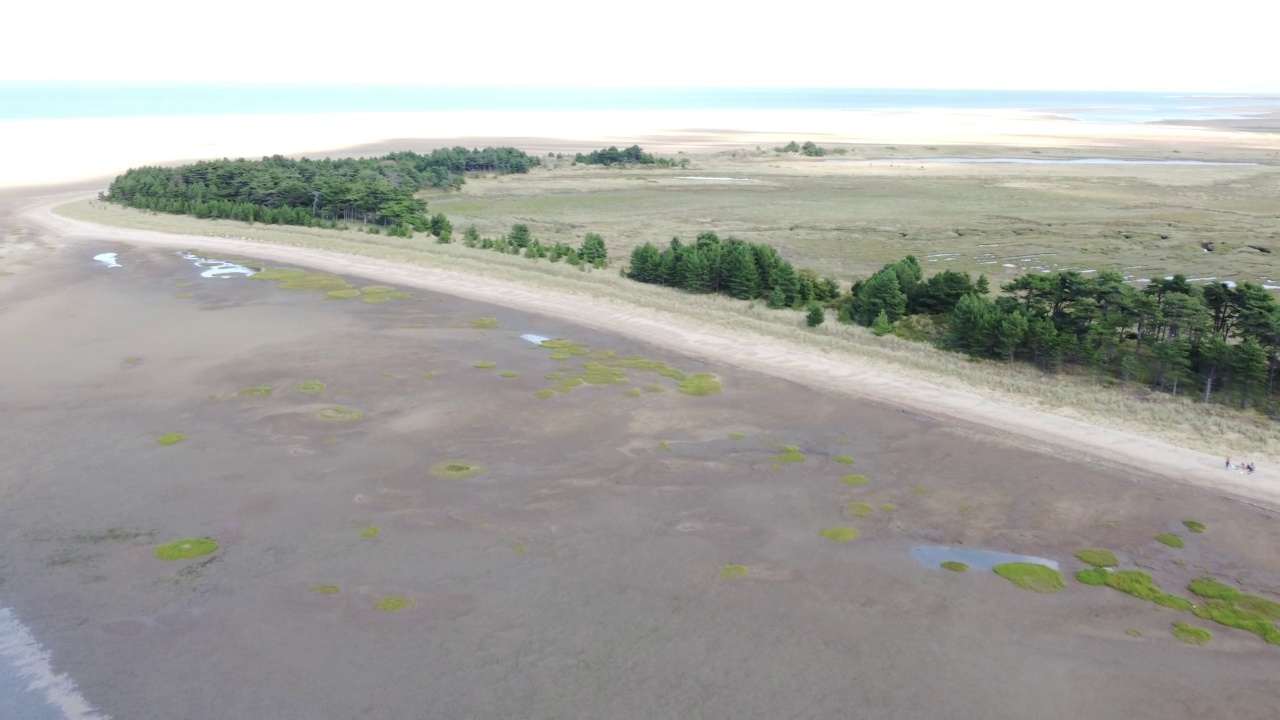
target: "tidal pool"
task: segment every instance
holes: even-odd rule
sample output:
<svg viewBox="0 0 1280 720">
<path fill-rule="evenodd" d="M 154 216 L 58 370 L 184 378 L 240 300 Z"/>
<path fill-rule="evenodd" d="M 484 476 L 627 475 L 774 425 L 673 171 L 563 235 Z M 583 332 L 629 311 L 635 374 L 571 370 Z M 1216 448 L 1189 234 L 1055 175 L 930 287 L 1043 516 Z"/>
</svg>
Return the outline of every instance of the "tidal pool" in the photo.
<svg viewBox="0 0 1280 720">
<path fill-rule="evenodd" d="M 117 253 L 111 252 L 99 254 L 94 256 L 94 260 L 104 264 L 107 268 L 122 267 L 117 261 L 118 256 Z"/>
<path fill-rule="evenodd" d="M 1038 564 L 1059 571 L 1059 564 L 1054 560 L 1038 557 L 977 548 L 958 548 L 946 546 L 917 546 L 912 549 L 913 555 L 923 563 L 933 568 L 941 568 L 942 563 L 950 561 L 964 563 L 973 570 L 990 571 L 997 565 L 1018 562 Z"/>
<path fill-rule="evenodd" d="M 191 253 L 183 253 L 181 257 L 194 262 L 196 266 L 202 268 L 201 277 L 210 278 L 225 278 L 237 275 L 249 276 L 257 273 L 257 271 L 248 267 L 226 261 L 203 258 Z"/>
</svg>

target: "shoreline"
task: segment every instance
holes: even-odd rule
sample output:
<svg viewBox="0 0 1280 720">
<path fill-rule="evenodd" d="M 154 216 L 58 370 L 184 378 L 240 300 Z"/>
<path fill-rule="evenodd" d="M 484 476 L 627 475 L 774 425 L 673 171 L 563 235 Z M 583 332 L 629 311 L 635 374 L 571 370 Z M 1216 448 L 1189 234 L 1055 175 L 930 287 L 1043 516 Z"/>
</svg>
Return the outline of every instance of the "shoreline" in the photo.
<svg viewBox="0 0 1280 720">
<path fill-rule="evenodd" d="M 1198 487 L 1272 509 L 1280 509 L 1280 475 L 1270 467 L 1247 476 L 1222 471 L 1218 457 L 1129 431 L 1112 429 L 986 397 L 976 392 L 948 388 L 859 363 L 749 332 L 733 332 L 697 324 L 663 311 L 606 301 L 594 301 L 590 313 L 582 313 L 583 296 L 574 293 L 542 289 L 457 270 L 389 261 L 330 251 L 249 240 L 137 230 L 101 225 L 56 215 L 54 207 L 86 196 L 81 192 L 32 198 L 18 214 L 62 241 L 91 240 L 172 248 L 191 247 L 364 277 L 521 310 L 620 335 L 714 363 L 762 373 L 820 390 L 873 402 L 890 409 L 927 416 L 960 428 L 978 428 L 1006 439 L 1019 438 L 1022 445 L 1082 461 L 1124 466 L 1139 473 Z"/>
<path fill-rule="evenodd" d="M 1087 147 L 1110 151 L 1125 145 L 1151 148 L 1280 151 L 1280 135 L 1200 125 L 1146 123 L 1112 124 L 1074 120 L 1034 110 L 835 110 L 653 111 L 532 112 L 334 113 L 323 115 L 245 115 L 0 121 L 0 156 L 7 158 L 0 170 L 0 188 L 59 184 L 114 176 L 130 167 L 225 157 L 259 157 L 273 154 L 323 156 L 342 155 L 395 138 L 424 147 L 450 146 L 462 142 L 505 144 L 517 138 L 538 143 L 524 149 L 533 153 L 635 142 L 660 152 L 721 150 L 810 138 L 826 144 L 999 145 L 1018 147 Z"/>
</svg>

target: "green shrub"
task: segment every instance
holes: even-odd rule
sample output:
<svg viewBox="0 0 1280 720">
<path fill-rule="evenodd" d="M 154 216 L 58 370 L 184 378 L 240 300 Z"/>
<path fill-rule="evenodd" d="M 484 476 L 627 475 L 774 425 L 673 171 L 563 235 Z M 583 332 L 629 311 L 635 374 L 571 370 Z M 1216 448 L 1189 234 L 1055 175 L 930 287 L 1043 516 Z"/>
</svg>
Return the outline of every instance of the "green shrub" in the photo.
<svg viewBox="0 0 1280 720">
<path fill-rule="evenodd" d="M 257 386 L 243 389 L 237 392 L 237 395 L 242 396 L 266 396 L 271 394 L 271 388 L 267 386 Z"/>
<path fill-rule="evenodd" d="M 316 415 L 322 419 L 332 421 L 353 421 L 362 419 L 365 414 L 361 411 L 356 409 L 340 406 L 332 406 L 321 409 Z"/>
<path fill-rule="evenodd" d="M 1112 551 L 1098 548 L 1087 548 L 1076 551 L 1076 557 L 1082 561 L 1095 567 L 1116 567 L 1118 564 L 1118 559 Z"/>
<path fill-rule="evenodd" d="M 1042 593 L 1055 593 L 1063 589 L 1065 585 L 1061 573 L 1051 568 L 1033 563 L 1014 562 L 996 565 L 992 571 L 1021 588 Z"/>
</svg>

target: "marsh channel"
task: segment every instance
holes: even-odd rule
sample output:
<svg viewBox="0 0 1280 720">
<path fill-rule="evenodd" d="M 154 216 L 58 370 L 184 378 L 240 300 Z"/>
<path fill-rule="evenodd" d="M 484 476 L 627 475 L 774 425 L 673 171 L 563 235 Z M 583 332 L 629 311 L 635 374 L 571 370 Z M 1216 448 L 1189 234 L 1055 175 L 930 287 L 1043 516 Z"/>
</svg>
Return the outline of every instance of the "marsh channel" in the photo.
<svg viewBox="0 0 1280 720">
<path fill-rule="evenodd" d="M 1105 588 L 1077 584 L 1077 548 L 1105 547 L 1173 591 L 1206 573 L 1264 595 L 1280 591 L 1280 526 L 1272 513 L 1205 491 L 1058 454 L 889 407 L 825 395 L 785 381 L 717 366 L 565 323 L 445 296 L 380 287 L 376 279 L 342 278 L 356 293 L 325 294 L 335 281 L 298 272 L 273 281 L 237 274 L 209 278 L 205 262 L 254 263 L 183 247 L 161 250 L 114 244 L 47 246 L 38 246 L 23 271 L 0 279 L 4 433 L 0 433 L 0 605 L 11 609 L 96 713 L 121 720 L 468 718 L 1274 718 L 1280 716 L 1280 649 L 1242 631 L 1211 625 L 1215 639 L 1202 648 L 1177 641 L 1170 623 L 1196 618 Z M 989 571 L 945 573 L 916 560 L 911 549 L 924 545 L 985 548 L 1056 560 L 1067 579 L 1059 594 L 1029 593 Z M 160 560 L 157 547 L 190 538 L 213 540 L 216 551 L 190 559 Z M 721 392 L 689 395 L 681 378 L 714 374 Z M 856 527 L 857 539 L 834 543 L 822 530 Z M 1187 544 L 1176 550 L 1152 538 L 1181 531 Z M 1189 536 L 1180 523 L 1191 517 L 1207 529 Z"/>
</svg>

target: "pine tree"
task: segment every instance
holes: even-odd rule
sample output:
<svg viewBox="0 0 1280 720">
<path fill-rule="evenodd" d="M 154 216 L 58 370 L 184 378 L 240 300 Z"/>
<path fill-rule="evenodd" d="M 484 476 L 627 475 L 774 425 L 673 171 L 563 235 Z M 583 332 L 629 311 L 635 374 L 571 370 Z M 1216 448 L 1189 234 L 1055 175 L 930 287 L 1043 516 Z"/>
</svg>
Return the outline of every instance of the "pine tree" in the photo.
<svg viewBox="0 0 1280 720">
<path fill-rule="evenodd" d="M 811 302 L 808 307 L 808 312 L 806 316 L 806 322 L 809 327 L 816 327 L 822 324 L 825 319 L 825 313 L 823 307 L 816 302 Z"/>
<path fill-rule="evenodd" d="M 877 336 L 882 336 L 892 332 L 892 325 L 889 319 L 886 311 L 882 309 L 877 315 L 871 325 L 872 332 Z"/>
</svg>

